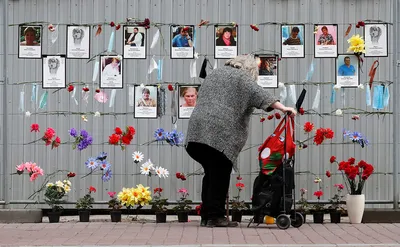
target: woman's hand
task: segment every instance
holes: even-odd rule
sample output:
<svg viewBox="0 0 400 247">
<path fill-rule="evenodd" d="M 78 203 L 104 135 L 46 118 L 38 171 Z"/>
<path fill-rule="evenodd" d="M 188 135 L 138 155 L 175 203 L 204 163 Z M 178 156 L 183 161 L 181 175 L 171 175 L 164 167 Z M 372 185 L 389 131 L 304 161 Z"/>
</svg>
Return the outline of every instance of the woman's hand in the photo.
<svg viewBox="0 0 400 247">
<path fill-rule="evenodd" d="M 294 116 L 296 116 L 297 112 L 294 108 L 290 107 L 283 107 L 282 112 L 287 113 L 289 113 L 289 115 Z"/>
</svg>

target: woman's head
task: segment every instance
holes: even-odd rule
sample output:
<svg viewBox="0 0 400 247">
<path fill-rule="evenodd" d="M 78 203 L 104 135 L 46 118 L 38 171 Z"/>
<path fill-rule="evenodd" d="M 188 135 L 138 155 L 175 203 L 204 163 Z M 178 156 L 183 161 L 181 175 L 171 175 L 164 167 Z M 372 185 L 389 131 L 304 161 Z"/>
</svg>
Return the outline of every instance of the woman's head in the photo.
<svg viewBox="0 0 400 247">
<path fill-rule="evenodd" d="M 226 39 L 230 39 L 232 34 L 232 29 L 228 27 L 225 27 L 223 30 L 223 37 Z"/>
<path fill-rule="evenodd" d="M 259 72 L 258 69 L 258 65 L 257 61 L 253 55 L 240 55 L 236 57 L 228 60 L 227 60 L 225 64 L 226 66 L 230 66 L 235 68 L 240 69 L 247 71 L 251 75 L 253 79 L 257 81 Z"/>
<path fill-rule="evenodd" d="M 144 88 L 143 90 L 142 88 L 142 97 L 146 100 L 148 100 L 150 97 L 150 90 L 148 88 Z"/>
<path fill-rule="evenodd" d="M 325 26 L 324 25 L 321 29 L 322 32 L 325 36 L 328 32 L 328 28 Z"/>
<path fill-rule="evenodd" d="M 32 27 L 27 27 L 24 31 L 25 41 L 27 45 L 33 45 L 36 39 L 36 30 Z"/>
<path fill-rule="evenodd" d="M 193 106 L 193 108 L 196 104 L 198 92 L 196 87 L 186 87 L 182 89 L 181 93 L 181 97 L 183 97 L 187 106 Z"/>
</svg>

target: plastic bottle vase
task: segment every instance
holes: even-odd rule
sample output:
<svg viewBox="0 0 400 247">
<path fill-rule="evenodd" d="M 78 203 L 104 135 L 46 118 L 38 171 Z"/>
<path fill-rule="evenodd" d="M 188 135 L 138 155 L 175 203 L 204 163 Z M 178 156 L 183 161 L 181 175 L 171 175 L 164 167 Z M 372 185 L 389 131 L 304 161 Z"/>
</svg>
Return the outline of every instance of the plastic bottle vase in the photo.
<svg viewBox="0 0 400 247">
<path fill-rule="evenodd" d="M 265 216 L 264 219 L 264 223 L 267 224 L 275 224 L 275 219 L 274 218 L 269 216 Z"/>
</svg>

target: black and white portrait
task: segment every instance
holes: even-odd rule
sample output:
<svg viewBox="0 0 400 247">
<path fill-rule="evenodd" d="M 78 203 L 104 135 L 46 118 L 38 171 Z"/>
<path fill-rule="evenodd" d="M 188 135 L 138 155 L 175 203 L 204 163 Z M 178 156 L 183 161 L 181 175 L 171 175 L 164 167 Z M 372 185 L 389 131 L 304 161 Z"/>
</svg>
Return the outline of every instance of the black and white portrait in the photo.
<svg viewBox="0 0 400 247">
<path fill-rule="evenodd" d="M 42 27 L 40 26 L 29 26 L 21 25 L 19 26 L 18 37 L 18 43 L 19 47 L 18 52 L 18 58 L 42 58 Z"/>
<path fill-rule="evenodd" d="M 90 58 L 90 27 L 86 26 L 78 26 L 68 25 L 67 28 L 67 58 L 87 59 Z"/>
<path fill-rule="evenodd" d="M 388 41 L 387 24 L 383 23 L 384 24 L 374 23 L 367 23 L 369 24 L 365 24 L 364 30 L 365 44 L 365 57 L 387 57 L 388 55 Z"/>
<path fill-rule="evenodd" d="M 146 49 L 147 33 L 145 28 L 141 26 L 127 25 L 123 27 L 123 53 L 124 59 L 145 59 L 146 57 Z"/>
<path fill-rule="evenodd" d="M 43 56 L 43 83 L 42 87 L 45 88 L 51 89 L 58 88 L 65 88 L 66 86 L 66 69 L 65 56 L 54 56 L 46 55 L 48 56 Z"/>
</svg>

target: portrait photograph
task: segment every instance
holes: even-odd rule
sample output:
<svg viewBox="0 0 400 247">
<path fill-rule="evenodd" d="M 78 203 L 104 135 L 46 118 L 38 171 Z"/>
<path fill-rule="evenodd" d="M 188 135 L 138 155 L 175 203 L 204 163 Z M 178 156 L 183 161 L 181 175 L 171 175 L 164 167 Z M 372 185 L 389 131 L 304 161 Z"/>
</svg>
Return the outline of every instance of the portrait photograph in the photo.
<svg viewBox="0 0 400 247">
<path fill-rule="evenodd" d="M 170 27 L 171 29 L 171 59 L 193 59 L 194 57 L 193 34 L 194 36 L 194 25 L 190 25 L 180 26 L 174 25 Z"/>
<path fill-rule="evenodd" d="M 314 57 L 317 58 L 336 58 L 338 55 L 338 49 L 337 40 L 338 28 L 337 24 L 317 24 L 319 25 L 314 25 L 314 49 L 315 47 L 314 53 Z"/>
<path fill-rule="evenodd" d="M 135 104 L 134 109 L 134 117 L 137 118 L 157 118 L 157 103 L 158 93 L 157 86 L 153 85 L 147 85 L 144 87 L 139 86 L 141 85 L 135 85 L 134 88 L 134 100 Z"/>
<path fill-rule="evenodd" d="M 216 59 L 233 58 L 237 56 L 238 54 L 238 28 L 233 26 L 234 25 L 229 26 L 215 25 L 215 48 L 214 55 Z"/>
<path fill-rule="evenodd" d="M 88 26 L 84 26 L 68 25 L 67 28 L 67 58 L 72 59 L 89 59 L 90 57 L 90 27 Z"/>
<path fill-rule="evenodd" d="M 281 50 L 282 58 L 304 58 L 305 56 L 305 48 L 304 43 L 305 45 L 304 36 L 305 28 L 304 24 L 300 24 L 298 25 L 282 25 L 281 28 Z"/>
<path fill-rule="evenodd" d="M 123 27 L 123 35 L 124 33 L 123 42 L 123 55 L 124 59 L 146 59 L 146 49 L 147 33 L 145 28 L 140 26 L 128 25 L 124 26 Z"/>
<path fill-rule="evenodd" d="M 264 88 L 278 88 L 278 56 L 276 55 L 257 55 L 257 59 L 259 71 L 258 82 L 259 85 Z"/>
<path fill-rule="evenodd" d="M 197 103 L 197 99 L 200 86 L 201 85 L 195 84 L 197 85 L 179 85 L 178 90 L 179 94 L 179 98 L 178 102 L 179 106 L 179 111 L 178 118 L 190 118 L 191 114 Z"/>
<path fill-rule="evenodd" d="M 35 59 L 42 58 L 42 26 L 34 26 L 20 25 L 18 31 L 18 47 L 19 45 L 18 54 L 18 58 L 30 58 Z"/>
<path fill-rule="evenodd" d="M 100 58 L 101 61 L 100 66 L 100 88 L 121 89 L 123 88 L 123 79 L 122 81 L 123 76 L 122 57 L 117 55 L 111 55 L 113 56 L 105 55 L 101 55 Z"/>
<path fill-rule="evenodd" d="M 358 87 L 359 83 L 359 64 L 358 59 L 355 55 L 349 54 L 340 54 L 342 55 L 338 55 L 336 62 L 336 84 L 344 88 L 345 87 L 351 88 L 352 87 Z"/>
<path fill-rule="evenodd" d="M 385 23 L 367 23 L 369 24 L 365 24 L 364 29 L 365 51 L 364 57 L 387 57 L 388 55 L 388 28 L 387 30 L 388 25 Z"/>
<path fill-rule="evenodd" d="M 66 88 L 66 63 L 65 56 L 55 56 L 45 55 L 42 59 L 42 77 L 43 75 L 42 82 L 42 88 L 47 89 Z"/>
</svg>

